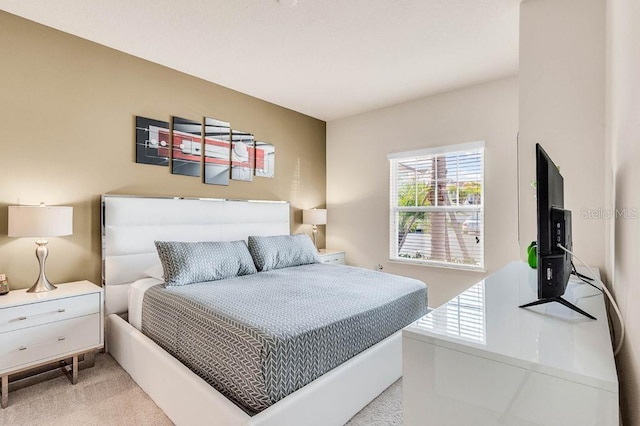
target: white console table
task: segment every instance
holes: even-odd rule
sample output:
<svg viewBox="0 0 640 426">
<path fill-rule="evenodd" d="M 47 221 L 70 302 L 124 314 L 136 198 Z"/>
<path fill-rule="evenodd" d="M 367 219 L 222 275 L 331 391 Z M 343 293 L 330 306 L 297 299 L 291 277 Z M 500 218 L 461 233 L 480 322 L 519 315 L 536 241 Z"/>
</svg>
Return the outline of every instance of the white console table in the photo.
<svg viewBox="0 0 640 426">
<path fill-rule="evenodd" d="M 563 298 L 597 317 L 595 322 L 555 302 L 524 309 L 518 306 L 537 299 L 536 271 L 521 262 L 513 262 L 403 330 L 403 393 L 406 425 L 572 425 L 619 426 L 618 383 L 603 294 L 592 287 L 572 277 Z"/>
</svg>

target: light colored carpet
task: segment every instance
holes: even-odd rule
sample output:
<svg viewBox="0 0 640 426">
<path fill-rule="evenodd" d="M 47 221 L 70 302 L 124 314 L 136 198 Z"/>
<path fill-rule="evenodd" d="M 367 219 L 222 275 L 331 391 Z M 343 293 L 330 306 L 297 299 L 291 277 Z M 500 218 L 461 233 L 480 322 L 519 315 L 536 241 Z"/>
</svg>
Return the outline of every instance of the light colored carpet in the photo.
<svg viewBox="0 0 640 426">
<path fill-rule="evenodd" d="M 173 425 L 170 421 L 148 396 L 144 393 L 110 355 L 97 353 L 95 367 L 79 371 L 78 383 L 73 387 L 64 375 L 53 379 L 14 391 L 9 393 L 9 406 L 0 412 L 0 425 L 57 425 L 159 425 Z"/>
<path fill-rule="evenodd" d="M 77 384 L 73 387 L 63 374 L 53 379 L 10 392 L 9 397 L 9 406 L 5 409 L 0 409 L 0 425 L 33 426 L 40 425 L 63 426 L 81 425 L 85 426 L 126 425 L 172 425 L 172 423 L 147 395 L 141 390 L 124 370 L 107 354 L 97 354 L 95 367 L 81 370 Z M 403 425 L 401 380 L 398 380 L 347 423 L 348 426 Z"/>
<path fill-rule="evenodd" d="M 347 424 L 347 426 L 400 426 L 404 424 L 402 394 L 402 379 L 399 379 L 388 388 L 374 400 L 353 417 Z"/>
</svg>

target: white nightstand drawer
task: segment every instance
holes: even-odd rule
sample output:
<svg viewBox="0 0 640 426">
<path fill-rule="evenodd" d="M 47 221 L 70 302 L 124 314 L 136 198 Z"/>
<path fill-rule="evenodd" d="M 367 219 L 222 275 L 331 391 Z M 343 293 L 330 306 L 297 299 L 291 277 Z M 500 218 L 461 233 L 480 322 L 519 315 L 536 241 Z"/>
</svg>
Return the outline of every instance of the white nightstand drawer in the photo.
<svg viewBox="0 0 640 426">
<path fill-rule="evenodd" d="M 344 251 L 335 250 L 327 249 L 320 249 L 319 252 L 319 257 L 321 262 L 327 264 L 335 264 L 344 265 L 346 264 L 345 253 Z"/>
<path fill-rule="evenodd" d="M 33 303 L 25 305 L 11 307 L 0 309 L 0 333 L 26 328 L 86 315 L 100 312 L 100 297 L 99 293 L 93 293 L 72 297 L 62 298 L 54 300 Z"/>
<path fill-rule="evenodd" d="M 345 258 L 344 253 L 338 253 L 340 254 L 325 255 L 321 256 L 321 259 L 322 263 L 331 264 L 340 264 L 344 265 L 345 263 Z"/>
<path fill-rule="evenodd" d="M 100 346 L 100 313 L 90 315 L 51 323 L 0 334 L 0 373 L 6 370 L 10 370 L 35 361 L 45 362 L 48 358 L 54 359 L 87 348 Z"/>
</svg>

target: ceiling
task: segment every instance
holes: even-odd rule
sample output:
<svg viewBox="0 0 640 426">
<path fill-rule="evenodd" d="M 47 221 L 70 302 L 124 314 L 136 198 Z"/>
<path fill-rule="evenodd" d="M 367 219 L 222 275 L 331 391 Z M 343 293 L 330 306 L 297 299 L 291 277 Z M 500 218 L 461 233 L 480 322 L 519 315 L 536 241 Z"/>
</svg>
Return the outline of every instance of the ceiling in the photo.
<svg viewBox="0 0 640 426">
<path fill-rule="evenodd" d="M 0 9 L 66 32 L 326 121 L 332 120 L 464 86 L 516 74 L 518 69 L 519 0 L 298 0 L 295 6 L 287 6 L 295 0 L 187 0 L 48 0 L 0 0 Z"/>
</svg>

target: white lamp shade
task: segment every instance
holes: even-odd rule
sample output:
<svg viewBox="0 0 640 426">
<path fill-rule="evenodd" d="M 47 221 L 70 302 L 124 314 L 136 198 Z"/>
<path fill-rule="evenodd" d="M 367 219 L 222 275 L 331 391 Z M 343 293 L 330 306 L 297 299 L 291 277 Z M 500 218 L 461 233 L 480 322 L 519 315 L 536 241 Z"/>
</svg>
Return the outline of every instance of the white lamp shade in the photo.
<svg viewBox="0 0 640 426">
<path fill-rule="evenodd" d="M 8 237 L 42 237 L 65 236 L 73 234 L 73 207 L 61 206 L 8 206 Z"/>
<path fill-rule="evenodd" d="M 311 209 L 309 210 L 303 210 L 303 224 L 320 225 L 325 225 L 327 222 L 327 209 Z"/>
</svg>

